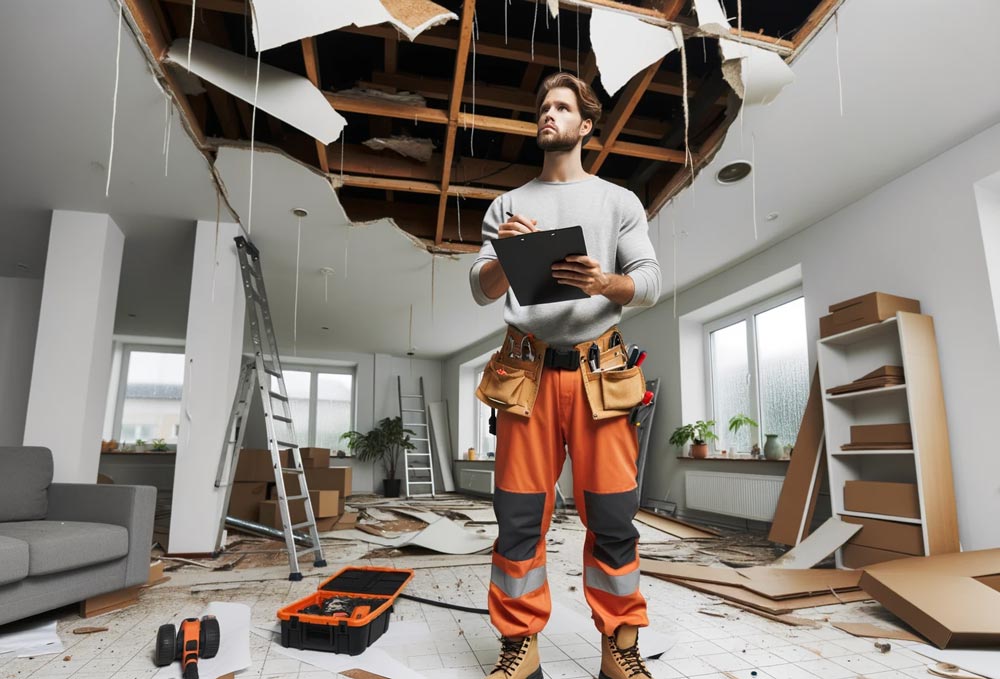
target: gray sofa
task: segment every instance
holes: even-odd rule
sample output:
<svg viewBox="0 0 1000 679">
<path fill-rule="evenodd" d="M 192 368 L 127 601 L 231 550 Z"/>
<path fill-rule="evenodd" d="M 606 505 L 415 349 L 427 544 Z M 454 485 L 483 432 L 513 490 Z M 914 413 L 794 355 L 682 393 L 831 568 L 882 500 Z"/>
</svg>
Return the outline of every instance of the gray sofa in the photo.
<svg viewBox="0 0 1000 679">
<path fill-rule="evenodd" d="M 154 487 L 53 483 L 52 451 L 42 447 L 0 447 L 0 624 L 146 582 L 148 578 L 156 492 Z"/>
</svg>

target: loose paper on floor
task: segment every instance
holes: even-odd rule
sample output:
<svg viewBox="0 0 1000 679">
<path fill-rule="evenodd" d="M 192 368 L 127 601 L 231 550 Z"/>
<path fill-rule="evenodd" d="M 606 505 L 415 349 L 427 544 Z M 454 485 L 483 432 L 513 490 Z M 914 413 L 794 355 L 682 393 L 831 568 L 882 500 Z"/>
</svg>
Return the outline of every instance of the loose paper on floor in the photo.
<svg viewBox="0 0 1000 679">
<path fill-rule="evenodd" d="M 65 650 L 57 632 L 57 621 L 30 624 L 14 624 L 9 626 L 11 631 L 0 636 L 0 654 L 16 653 L 18 657 L 29 657 L 59 653 Z"/>
<path fill-rule="evenodd" d="M 346 120 L 334 110 L 320 91 L 307 78 L 261 63 L 256 99 L 257 107 L 322 142 L 327 145 L 339 138 Z M 190 71 L 223 90 L 251 104 L 255 101 L 255 87 L 256 61 L 213 45 L 195 40 L 192 45 Z M 166 58 L 183 69 L 187 68 L 188 39 L 174 41 L 169 50 Z"/>
<path fill-rule="evenodd" d="M 199 675 L 203 677 L 220 677 L 229 673 L 238 672 L 251 666 L 251 660 L 249 640 L 250 626 L 250 608 L 244 604 L 220 602 L 211 602 L 199 616 L 214 615 L 219 620 L 220 636 L 220 647 L 217 655 L 211 659 L 199 659 Z M 182 675 L 180 663 L 176 662 L 161 669 L 153 675 L 153 679 L 181 679 Z M 178 629 L 181 620 L 192 615 L 185 615 L 171 621 Z"/>
<path fill-rule="evenodd" d="M 949 663 L 970 672 L 992 679 L 1000 679 L 1000 649 L 957 649 L 943 650 L 927 644 L 919 643 L 904 644 L 907 649 L 938 661 Z"/>
<path fill-rule="evenodd" d="M 491 549 L 493 544 L 492 538 L 472 533 L 450 520 L 442 517 L 437 517 L 438 519 L 420 531 L 406 533 L 394 538 L 388 538 L 371 535 L 356 529 L 334 531 L 321 534 L 325 538 L 348 540 L 357 540 L 383 546 L 396 548 L 411 545 L 419 546 L 446 554 L 472 554 Z"/>
</svg>

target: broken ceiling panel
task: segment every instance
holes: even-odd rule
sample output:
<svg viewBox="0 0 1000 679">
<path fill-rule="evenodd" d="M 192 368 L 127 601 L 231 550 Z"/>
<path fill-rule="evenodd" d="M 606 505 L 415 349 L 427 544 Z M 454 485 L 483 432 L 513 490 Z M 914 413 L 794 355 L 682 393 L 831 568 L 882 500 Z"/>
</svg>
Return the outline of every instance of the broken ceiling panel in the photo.
<svg viewBox="0 0 1000 679">
<path fill-rule="evenodd" d="M 332 108 L 323 95 L 308 79 L 266 64 L 260 64 L 260 76 L 255 98 L 255 83 L 256 61 L 207 43 L 193 41 L 191 52 L 190 71 L 223 90 L 251 104 L 256 101 L 257 107 L 326 144 L 330 144 L 340 136 L 346 120 Z M 182 68 L 188 67 L 188 40 L 181 39 L 174 42 L 167 53 L 167 59 Z"/>
<path fill-rule="evenodd" d="M 636 74 L 677 48 L 676 40 L 669 30 L 648 24 L 634 17 L 618 12 L 593 8 L 590 25 L 590 36 L 602 85 L 609 96 L 613 96 Z"/>
<path fill-rule="evenodd" d="M 699 28 L 708 33 L 721 34 L 729 34 L 730 30 L 730 25 L 718 0 L 693 0 L 694 9 L 697 15 Z"/>
<path fill-rule="evenodd" d="M 753 46 L 739 43 L 720 38 L 720 47 L 724 61 L 722 67 L 724 77 L 745 105 L 766 104 L 774 100 L 784 87 L 794 81 L 794 74 L 789 66 L 775 53 Z"/>
<path fill-rule="evenodd" d="M 428 138 L 416 138 L 397 135 L 387 138 L 374 137 L 363 142 L 366 147 L 379 151 L 389 149 L 401 155 L 426 163 L 430 161 L 434 151 L 433 141 Z"/>
<path fill-rule="evenodd" d="M 426 29 L 459 18 L 447 8 L 427 0 L 299 0 L 253 0 L 254 15 L 253 36 L 258 50 L 267 50 L 300 39 L 325 33 L 351 25 L 361 27 L 384 23 L 391 24 L 412 41 Z"/>
</svg>

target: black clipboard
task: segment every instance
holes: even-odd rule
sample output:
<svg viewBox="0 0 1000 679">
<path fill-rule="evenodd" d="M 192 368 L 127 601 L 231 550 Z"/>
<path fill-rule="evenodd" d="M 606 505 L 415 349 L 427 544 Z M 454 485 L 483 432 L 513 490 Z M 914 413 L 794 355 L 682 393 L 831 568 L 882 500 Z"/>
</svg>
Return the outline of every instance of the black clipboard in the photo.
<svg viewBox="0 0 1000 679">
<path fill-rule="evenodd" d="M 519 304 L 526 306 L 589 298 L 584 291 L 574 286 L 558 283 L 552 275 L 551 266 L 571 255 L 586 255 L 586 245 L 581 225 L 553 230 L 547 230 L 492 241 L 494 250 Z"/>
</svg>

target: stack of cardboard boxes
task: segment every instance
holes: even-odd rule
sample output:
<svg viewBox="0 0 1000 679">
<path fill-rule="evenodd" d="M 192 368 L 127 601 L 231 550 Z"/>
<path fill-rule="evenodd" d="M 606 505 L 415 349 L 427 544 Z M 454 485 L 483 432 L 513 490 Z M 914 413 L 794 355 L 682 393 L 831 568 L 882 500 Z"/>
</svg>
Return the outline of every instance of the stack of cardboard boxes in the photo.
<svg viewBox="0 0 1000 679">
<path fill-rule="evenodd" d="M 276 486 L 270 453 L 267 449 L 241 449 L 230 499 L 228 516 L 258 523 L 278 529 L 282 528 L 280 513 L 277 506 Z M 357 514 L 345 513 L 345 498 L 351 494 L 352 467 L 330 467 L 330 450 L 322 448 L 302 448 L 301 455 L 314 514 L 319 532 L 352 527 Z M 303 501 L 289 501 L 291 523 L 300 523 L 306 520 Z M 285 473 L 284 480 L 287 496 L 300 495 L 297 475 Z M 281 466 L 289 466 L 290 451 L 281 451 Z"/>
</svg>

